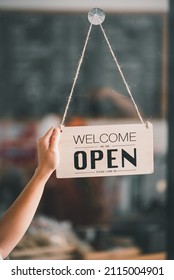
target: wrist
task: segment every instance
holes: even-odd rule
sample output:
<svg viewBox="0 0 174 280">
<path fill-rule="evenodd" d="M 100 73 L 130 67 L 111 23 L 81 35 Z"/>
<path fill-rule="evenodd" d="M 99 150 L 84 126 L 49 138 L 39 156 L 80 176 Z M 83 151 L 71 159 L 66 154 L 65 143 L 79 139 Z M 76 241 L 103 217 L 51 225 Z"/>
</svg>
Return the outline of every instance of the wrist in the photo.
<svg viewBox="0 0 174 280">
<path fill-rule="evenodd" d="M 52 170 L 45 170 L 42 168 L 37 167 L 35 171 L 34 176 L 35 177 L 39 180 L 44 181 L 46 182 L 49 178 L 53 172 Z"/>
</svg>

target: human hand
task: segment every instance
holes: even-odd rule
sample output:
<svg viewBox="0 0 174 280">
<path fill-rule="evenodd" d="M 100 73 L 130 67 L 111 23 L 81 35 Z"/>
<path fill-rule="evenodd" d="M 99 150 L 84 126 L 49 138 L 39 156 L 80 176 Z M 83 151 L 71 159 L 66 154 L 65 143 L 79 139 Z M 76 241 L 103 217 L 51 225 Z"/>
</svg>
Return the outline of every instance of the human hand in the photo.
<svg viewBox="0 0 174 280">
<path fill-rule="evenodd" d="M 38 140 L 38 164 L 37 173 L 39 173 L 51 175 L 58 165 L 59 159 L 58 143 L 60 135 L 60 130 L 57 128 L 50 128 L 46 134 Z"/>
</svg>

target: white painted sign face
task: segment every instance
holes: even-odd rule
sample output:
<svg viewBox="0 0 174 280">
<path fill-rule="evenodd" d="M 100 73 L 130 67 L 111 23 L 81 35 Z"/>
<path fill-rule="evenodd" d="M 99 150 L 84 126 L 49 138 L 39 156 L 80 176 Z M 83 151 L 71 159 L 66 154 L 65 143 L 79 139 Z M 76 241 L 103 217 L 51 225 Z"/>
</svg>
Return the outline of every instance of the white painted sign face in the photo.
<svg viewBox="0 0 174 280">
<path fill-rule="evenodd" d="M 148 123 L 148 127 L 144 124 L 111 125 L 97 126 L 91 126 L 63 127 L 60 138 L 59 145 L 59 150 L 60 162 L 58 168 L 57 166 L 56 174 L 58 178 L 86 177 L 127 175 L 144 174 L 153 173 L 153 128 L 151 123 Z"/>
</svg>

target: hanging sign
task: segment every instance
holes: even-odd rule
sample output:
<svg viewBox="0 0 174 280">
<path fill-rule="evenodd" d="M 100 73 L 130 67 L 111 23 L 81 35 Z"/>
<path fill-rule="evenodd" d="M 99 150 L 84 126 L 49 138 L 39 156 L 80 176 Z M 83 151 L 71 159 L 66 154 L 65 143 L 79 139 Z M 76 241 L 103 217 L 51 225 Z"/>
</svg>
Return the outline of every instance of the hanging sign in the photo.
<svg viewBox="0 0 174 280">
<path fill-rule="evenodd" d="M 59 145 L 59 150 L 60 162 L 56 172 L 57 178 L 87 177 L 106 176 L 129 175 L 153 173 L 153 128 L 151 122 L 147 126 L 144 124 L 108 125 L 100 126 L 63 127 L 60 138 Z"/>
</svg>

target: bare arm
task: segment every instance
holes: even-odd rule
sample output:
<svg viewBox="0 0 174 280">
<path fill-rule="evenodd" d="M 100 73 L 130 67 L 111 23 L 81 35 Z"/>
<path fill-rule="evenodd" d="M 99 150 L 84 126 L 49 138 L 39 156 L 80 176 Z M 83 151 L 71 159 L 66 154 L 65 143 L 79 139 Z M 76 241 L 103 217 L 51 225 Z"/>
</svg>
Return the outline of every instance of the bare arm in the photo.
<svg viewBox="0 0 174 280">
<path fill-rule="evenodd" d="M 7 256 L 20 240 L 26 231 L 32 220 L 37 208 L 39 203 L 46 183 L 52 173 L 56 168 L 58 164 L 58 146 L 59 130 L 57 129 L 51 128 L 46 134 L 45 136 L 41 138 L 38 142 L 38 166 L 33 176 L 30 181 L 16 200 L 8 210 L 0 221 L 0 253 L 4 259 Z"/>
</svg>

